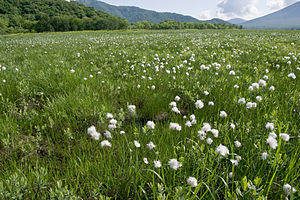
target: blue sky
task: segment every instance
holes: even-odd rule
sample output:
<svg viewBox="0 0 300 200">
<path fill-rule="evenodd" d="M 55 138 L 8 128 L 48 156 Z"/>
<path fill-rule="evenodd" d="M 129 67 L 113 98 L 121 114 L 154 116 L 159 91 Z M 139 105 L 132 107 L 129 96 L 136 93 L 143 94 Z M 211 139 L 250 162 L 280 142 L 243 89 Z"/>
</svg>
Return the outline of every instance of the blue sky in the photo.
<svg viewBox="0 0 300 200">
<path fill-rule="evenodd" d="M 221 18 L 226 20 L 237 17 L 247 19 L 251 19 L 262 16 L 268 14 L 299 1 L 300 0 L 100 0 L 110 4 L 116 5 L 137 6 L 142 8 L 147 9 L 158 11 L 163 11 L 181 13 L 179 14 L 189 15 L 199 19 L 210 19 L 216 17 Z"/>
</svg>

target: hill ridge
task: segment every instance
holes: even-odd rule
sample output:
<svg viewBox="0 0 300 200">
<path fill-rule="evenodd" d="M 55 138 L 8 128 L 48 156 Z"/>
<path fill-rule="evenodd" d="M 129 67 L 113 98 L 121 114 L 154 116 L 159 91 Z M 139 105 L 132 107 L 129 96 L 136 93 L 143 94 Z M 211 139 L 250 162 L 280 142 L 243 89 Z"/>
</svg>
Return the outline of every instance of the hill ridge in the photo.
<svg viewBox="0 0 300 200">
<path fill-rule="evenodd" d="M 105 12 L 107 12 L 113 15 L 118 17 L 122 17 L 126 19 L 130 22 L 147 21 L 149 21 L 153 23 L 158 23 L 167 20 L 173 20 L 181 22 L 199 22 L 201 21 L 197 19 L 188 15 L 185 15 L 172 12 L 159 12 L 151 10 L 140 8 L 136 6 L 117 6 L 106 3 L 101 1 L 93 0 L 75 0 L 79 3 L 84 4 L 84 5 L 93 7 L 97 10 L 101 10 Z"/>
</svg>

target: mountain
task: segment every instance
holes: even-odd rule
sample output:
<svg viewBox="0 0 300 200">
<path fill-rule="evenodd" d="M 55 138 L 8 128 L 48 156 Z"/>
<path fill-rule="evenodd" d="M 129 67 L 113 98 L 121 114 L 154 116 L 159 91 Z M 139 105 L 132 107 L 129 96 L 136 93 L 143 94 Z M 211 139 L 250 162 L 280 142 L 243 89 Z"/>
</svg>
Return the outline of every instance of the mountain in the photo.
<svg viewBox="0 0 300 200">
<path fill-rule="evenodd" d="M 248 21 L 240 18 L 234 18 L 226 21 L 229 23 L 234 24 L 240 24 L 245 22 Z"/>
<path fill-rule="evenodd" d="M 115 16 L 124 18 L 131 22 L 145 21 L 149 21 L 153 23 L 158 23 L 167 20 L 173 20 L 181 22 L 199 22 L 199 20 L 190 16 L 187 16 L 175 13 L 165 12 L 159 12 L 143 9 L 133 6 L 116 6 L 105 3 L 101 1 L 93 0 L 76 0 L 77 2 L 82 4 L 86 6 L 93 7 L 97 10 L 101 10 L 105 12 L 109 13 Z"/>
<path fill-rule="evenodd" d="M 203 21 L 203 22 L 215 24 L 219 23 L 222 24 L 230 24 L 230 23 L 221 19 L 217 18 L 212 18 L 214 19 Z"/>
<path fill-rule="evenodd" d="M 124 19 L 116 17 L 102 11 L 97 11 L 93 8 L 82 5 L 76 2 L 63 0 L 0 0 L 0 33 L 30 32 L 59 31 L 93 30 L 110 29 L 126 29 L 130 24 Z"/>
<path fill-rule="evenodd" d="M 241 24 L 244 28 L 251 29 L 296 29 L 300 30 L 300 1 L 297 2 L 287 7 L 273 13 L 248 21 L 241 23 Z"/>
</svg>

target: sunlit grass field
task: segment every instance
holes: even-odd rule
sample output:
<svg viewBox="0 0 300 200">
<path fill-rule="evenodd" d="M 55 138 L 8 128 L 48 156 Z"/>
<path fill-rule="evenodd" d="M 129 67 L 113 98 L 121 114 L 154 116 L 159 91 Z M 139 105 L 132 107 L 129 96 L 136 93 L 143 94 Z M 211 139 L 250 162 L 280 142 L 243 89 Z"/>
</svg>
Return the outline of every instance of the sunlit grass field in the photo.
<svg viewBox="0 0 300 200">
<path fill-rule="evenodd" d="M 186 30 L 182 31 L 130 31 L 54 33 L 0 36 L 0 199 L 162 199 L 298 199 L 300 186 L 300 71 L 300 31 L 286 31 L 206 30 L 200 31 Z"/>
</svg>

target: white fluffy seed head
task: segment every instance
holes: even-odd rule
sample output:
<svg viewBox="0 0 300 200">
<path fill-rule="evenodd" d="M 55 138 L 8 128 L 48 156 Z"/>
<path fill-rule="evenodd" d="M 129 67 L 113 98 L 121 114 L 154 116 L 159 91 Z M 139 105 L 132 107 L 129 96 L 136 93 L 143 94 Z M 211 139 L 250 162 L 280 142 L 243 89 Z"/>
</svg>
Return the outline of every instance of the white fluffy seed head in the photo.
<svg viewBox="0 0 300 200">
<path fill-rule="evenodd" d="M 143 160 L 145 164 L 149 164 L 149 163 L 147 158 L 143 158 Z"/>
<path fill-rule="evenodd" d="M 117 128 L 118 127 L 114 124 L 109 124 L 108 127 L 109 130 L 112 130 Z"/>
<path fill-rule="evenodd" d="M 260 79 L 259 81 L 259 85 L 263 87 L 265 87 L 267 84 L 265 80 Z"/>
<path fill-rule="evenodd" d="M 105 147 L 110 147 L 113 145 L 107 140 L 105 140 L 101 142 L 101 146 L 102 148 Z"/>
<path fill-rule="evenodd" d="M 262 97 L 261 96 L 257 96 L 256 99 L 259 103 L 260 102 L 262 101 Z"/>
<path fill-rule="evenodd" d="M 87 129 L 87 134 L 91 136 L 94 140 L 99 140 L 101 136 L 101 134 L 97 132 L 95 126 L 92 126 Z"/>
<path fill-rule="evenodd" d="M 230 159 L 230 160 L 232 164 L 232 165 L 237 166 L 238 165 L 238 161 L 233 159 Z"/>
<path fill-rule="evenodd" d="M 173 107 L 172 110 L 174 112 L 177 114 L 180 114 L 181 113 L 179 109 L 177 107 Z"/>
<path fill-rule="evenodd" d="M 200 130 L 199 132 L 198 130 L 198 134 L 200 138 L 200 140 L 205 140 L 206 136 L 206 132 L 202 130 Z"/>
<path fill-rule="evenodd" d="M 235 141 L 234 143 L 237 148 L 241 147 L 241 143 L 239 141 Z"/>
<path fill-rule="evenodd" d="M 227 117 L 227 113 L 224 111 L 220 111 L 220 117 L 222 118 L 226 118 Z"/>
<path fill-rule="evenodd" d="M 193 124 L 189 121 L 188 120 L 185 124 L 186 127 L 191 127 L 192 125 Z"/>
<path fill-rule="evenodd" d="M 234 128 L 236 127 L 234 123 L 231 123 L 230 126 L 232 129 L 236 129 Z"/>
<path fill-rule="evenodd" d="M 183 165 L 176 160 L 178 159 L 170 159 L 168 162 L 169 166 L 173 169 L 176 170 L 182 166 Z"/>
<path fill-rule="evenodd" d="M 196 108 L 198 109 L 202 109 L 204 107 L 204 103 L 200 100 L 197 100 L 195 103 Z"/>
<path fill-rule="evenodd" d="M 129 105 L 128 108 L 129 113 L 134 114 L 136 110 L 136 106 L 134 105 Z"/>
<path fill-rule="evenodd" d="M 121 135 L 125 134 L 125 131 L 121 130 L 120 132 L 120 136 Z"/>
<path fill-rule="evenodd" d="M 217 129 L 211 129 L 211 133 L 213 134 L 215 138 L 218 138 L 219 132 Z"/>
<path fill-rule="evenodd" d="M 182 127 L 177 123 L 173 123 L 171 122 L 169 126 L 170 129 L 172 130 L 181 131 Z"/>
<path fill-rule="evenodd" d="M 272 149 L 276 149 L 278 145 L 277 141 L 274 137 L 270 136 L 267 138 L 267 144 L 269 144 Z"/>
<path fill-rule="evenodd" d="M 148 121 L 146 125 L 149 129 L 154 129 L 155 127 L 155 125 L 153 121 Z"/>
<path fill-rule="evenodd" d="M 187 179 L 187 183 L 192 187 L 197 187 L 198 183 L 197 184 L 197 179 L 194 177 L 190 177 Z"/>
<path fill-rule="evenodd" d="M 195 115 L 193 114 L 191 115 L 190 116 L 190 120 L 192 120 L 192 121 L 196 119 Z"/>
<path fill-rule="evenodd" d="M 223 156 L 225 156 L 229 154 L 229 151 L 227 147 L 221 144 L 216 148 L 216 152 Z"/>
<path fill-rule="evenodd" d="M 289 135 L 285 133 L 281 133 L 279 136 L 285 141 L 289 141 L 290 137 Z"/>
<path fill-rule="evenodd" d="M 112 138 L 111 132 L 110 132 L 106 130 L 103 135 L 105 136 L 103 137 L 110 138 L 108 139 Z"/>
<path fill-rule="evenodd" d="M 253 83 L 251 86 L 255 89 L 259 89 L 259 84 L 257 83 Z"/>
<path fill-rule="evenodd" d="M 154 163 L 155 168 L 160 168 L 162 166 L 160 161 L 159 160 L 155 160 L 153 161 Z"/>
<path fill-rule="evenodd" d="M 213 140 L 211 138 L 207 138 L 206 141 L 208 145 L 209 143 L 209 145 L 213 143 Z"/>
<path fill-rule="evenodd" d="M 96 132 L 94 132 L 90 134 L 93 139 L 95 140 L 99 140 L 101 135 L 99 134 L 101 133 Z"/>
<path fill-rule="evenodd" d="M 141 145 L 140 144 L 138 141 L 134 140 L 134 144 L 136 148 L 140 148 Z"/>
<path fill-rule="evenodd" d="M 208 132 L 211 131 L 211 125 L 208 123 L 203 123 L 202 131 Z"/>
<path fill-rule="evenodd" d="M 149 142 L 147 145 L 147 147 L 151 150 L 156 147 L 153 142 Z"/>
<path fill-rule="evenodd" d="M 284 192 L 288 195 L 290 194 L 292 188 L 291 185 L 287 184 L 286 183 L 283 187 Z"/>
<path fill-rule="evenodd" d="M 240 98 L 238 101 L 239 104 L 245 104 L 246 102 L 245 98 Z"/>
<path fill-rule="evenodd" d="M 271 132 L 274 128 L 274 123 L 269 123 L 269 121 L 266 125 L 266 129 L 271 130 Z"/>
<path fill-rule="evenodd" d="M 270 132 L 269 135 L 269 137 L 277 138 L 277 136 L 275 132 Z"/>
<path fill-rule="evenodd" d="M 117 124 L 117 120 L 113 119 L 112 119 L 108 122 L 111 124 L 116 125 Z"/>
<path fill-rule="evenodd" d="M 106 115 L 107 119 L 112 119 L 113 117 L 114 116 L 110 113 L 107 113 Z"/>
<path fill-rule="evenodd" d="M 173 107 L 177 107 L 176 101 L 175 103 L 174 101 L 170 103 L 169 106 Z"/>
<path fill-rule="evenodd" d="M 288 73 L 288 77 L 294 79 L 296 79 L 296 75 L 294 73 L 290 73 L 289 75 Z"/>
<path fill-rule="evenodd" d="M 249 102 L 246 104 L 246 108 L 249 109 L 257 107 L 257 103 L 253 102 Z"/>
<path fill-rule="evenodd" d="M 174 100 L 176 101 L 180 101 L 180 97 L 178 96 L 176 96 Z"/>
<path fill-rule="evenodd" d="M 92 126 L 88 128 L 87 131 L 88 134 L 91 135 L 91 133 L 96 132 L 96 130 L 95 126 Z"/>
<path fill-rule="evenodd" d="M 266 160 L 267 156 L 268 158 L 268 153 L 267 152 L 263 152 L 261 155 L 262 160 Z"/>
</svg>

